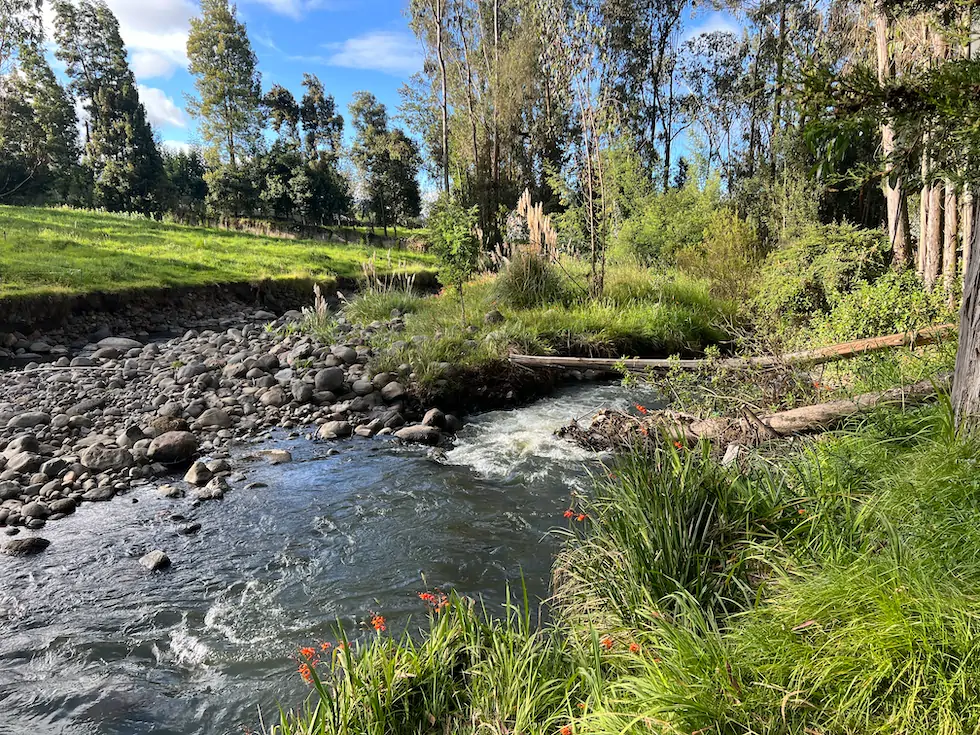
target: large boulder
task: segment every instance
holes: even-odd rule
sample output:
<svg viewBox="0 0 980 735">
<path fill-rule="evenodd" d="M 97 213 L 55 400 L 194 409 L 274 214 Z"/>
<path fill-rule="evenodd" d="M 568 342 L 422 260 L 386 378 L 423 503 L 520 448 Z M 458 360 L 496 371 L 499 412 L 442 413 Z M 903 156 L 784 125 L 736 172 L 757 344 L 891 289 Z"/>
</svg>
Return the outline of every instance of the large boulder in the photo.
<svg viewBox="0 0 980 735">
<path fill-rule="evenodd" d="M 328 421 L 321 426 L 317 435 L 319 439 L 330 440 L 349 437 L 352 433 L 352 427 L 347 421 Z"/>
<path fill-rule="evenodd" d="M 176 464 L 189 462 L 198 450 L 198 441 L 194 434 L 186 431 L 169 431 L 156 437 L 151 443 L 148 449 L 147 455 L 150 461 L 166 464 Z"/>
<path fill-rule="evenodd" d="M 89 447 L 80 454 L 80 462 L 85 468 L 97 472 L 102 472 L 127 468 L 134 464 L 133 454 L 127 449 L 98 444 Z"/>
<path fill-rule="evenodd" d="M 400 382 L 394 381 L 389 381 L 381 390 L 382 396 L 386 402 L 393 402 L 400 399 L 405 396 L 406 392 L 405 388 Z"/>
<path fill-rule="evenodd" d="M 434 445 L 438 444 L 442 436 L 440 431 L 436 427 L 421 425 L 416 425 L 403 428 L 395 432 L 394 436 L 404 442 L 430 445 Z"/>
<path fill-rule="evenodd" d="M 227 412 L 220 408 L 209 408 L 202 413 L 198 418 L 196 423 L 203 428 L 229 428 L 232 424 L 232 418 Z"/>
<path fill-rule="evenodd" d="M 18 414 L 10 418 L 6 424 L 7 428 L 31 428 L 40 425 L 48 425 L 51 421 L 51 417 L 48 413 L 37 411 L 27 411 Z"/>
<path fill-rule="evenodd" d="M 345 378 L 345 374 L 343 369 L 339 367 L 328 367 L 318 371 L 315 376 L 315 388 L 319 391 L 336 391 L 344 384 Z"/>
<path fill-rule="evenodd" d="M 42 537 L 35 536 L 16 539 L 7 542 L 2 548 L 2 553 L 13 556 L 24 556 L 37 554 L 42 552 L 50 545 L 50 541 Z"/>
</svg>

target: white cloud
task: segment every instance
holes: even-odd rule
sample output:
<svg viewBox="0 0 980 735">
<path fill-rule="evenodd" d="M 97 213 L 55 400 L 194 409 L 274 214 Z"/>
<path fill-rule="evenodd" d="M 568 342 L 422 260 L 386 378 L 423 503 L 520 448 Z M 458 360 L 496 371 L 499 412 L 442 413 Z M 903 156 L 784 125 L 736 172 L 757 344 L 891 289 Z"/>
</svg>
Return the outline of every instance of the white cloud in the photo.
<svg viewBox="0 0 980 735">
<path fill-rule="evenodd" d="M 180 152 L 189 153 L 192 148 L 191 144 L 185 141 L 167 140 L 163 140 L 161 146 L 175 153 Z"/>
<path fill-rule="evenodd" d="M 183 110 L 176 105 L 172 99 L 165 94 L 162 90 L 142 85 L 138 85 L 139 96 L 146 110 L 150 123 L 156 127 L 186 127 L 186 121 Z"/>
<path fill-rule="evenodd" d="M 709 13 L 701 19 L 699 23 L 689 29 L 685 34 L 684 40 L 689 40 L 700 35 L 718 32 L 730 33 L 738 37 L 742 36 L 743 29 L 734 17 L 729 14 L 722 12 L 715 11 Z"/>
<path fill-rule="evenodd" d="M 186 46 L 190 18 L 197 13 L 196 5 L 189 0 L 107 0 L 109 6 L 119 21 L 121 35 L 130 54 L 134 73 L 139 80 L 162 77 L 170 77 L 176 69 L 187 65 Z M 49 2 L 45 2 L 44 15 L 48 37 L 53 38 L 54 15 Z"/>
<path fill-rule="evenodd" d="M 324 47 L 335 52 L 326 60 L 329 64 L 342 67 L 379 71 L 397 76 L 407 76 L 421 69 L 423 59 L 419 45 L 416 39 L 408 33 L 384 31 L 373 31 L 337 44 L 329 44 Z"/>
</svg>

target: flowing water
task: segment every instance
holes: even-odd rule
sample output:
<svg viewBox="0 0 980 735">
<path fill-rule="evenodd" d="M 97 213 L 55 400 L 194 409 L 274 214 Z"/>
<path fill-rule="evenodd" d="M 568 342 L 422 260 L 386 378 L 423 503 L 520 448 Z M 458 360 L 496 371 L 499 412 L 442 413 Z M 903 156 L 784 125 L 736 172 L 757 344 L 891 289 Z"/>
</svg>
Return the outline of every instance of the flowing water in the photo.
<svg viewBox="0 0 980 735">
<path fill-rule="evenodd" d="M 223 500 L 199 505 L 162 499 L 152 490 L 134 491 L 109 503 L 83 505 L 73 517 L 49 525 L 42 533 L 53 542 L 44 554 L 28 560 L 0 556 L 0 735 L 209 734 L 239 733 L 258 724 L 257 706 L 273 720 L 277 705 L 297 706 L 306 694 L 292 657 L 300 646 L 335 638 L 338 621 L 354 636 L 373 612 L 386 616 L 392 632 L 425 620 L 417 592 L 437 587 L 483 598 L 491 609 L 503 599 L 506 584 L 525 581 L 532 596 L 544 598 L 557 539 L 548 532 L 567 523 L 561 516 L 574 490 L 585 490 L 597 457 L 553 437 L 554 429 L 601 406 L 627 406 L 633 400 L 656 400 L 616 386 L 574 387 L 522 409 L 487 413 L 472 420 L 445 455 L 382 441 L 350 440 L 332 457 L 326 445 L 282 437 L 264 445 L 290 449 L 294 462 L 273 467 L 256 462 L 248 477 L 268 487 L 233 491 Z M 165 549 L 174 562 L 167 572 L 150 574 L 137 563 L 137 558 L 152 548 Z M 175 512 L 203 525 L 196 536 L 178 536 Z"/>
</svg>

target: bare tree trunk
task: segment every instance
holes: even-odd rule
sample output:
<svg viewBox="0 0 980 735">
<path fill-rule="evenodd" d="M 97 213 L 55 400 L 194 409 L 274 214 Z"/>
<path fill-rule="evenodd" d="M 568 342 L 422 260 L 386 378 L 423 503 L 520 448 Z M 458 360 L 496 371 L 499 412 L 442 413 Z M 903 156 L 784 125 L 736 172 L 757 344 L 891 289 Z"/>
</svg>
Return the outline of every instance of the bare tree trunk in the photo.
<svg viewBox="0 0 980 735">
<path fill-rule="evenodd" d="M 927 130 L 923 135 L 923 149 L 920 166 L 922 186 L 920 192 L 919 230 L 916 265 L 920 278 L 924 278 L 925 270 L 926 239 L 928 226 L 928 219 L 931 184 L 930 158 L 928 154 L 930 137 Z"/>
<path fill-rule="evenodd" d="M 447 76 L 446 65 L 443 44 L 443 37 L 445 10 L 444 0 L 434 0 L 432 8 L 436 29 L 436 48 L 441 76 L 441 123 L 443 183 L 443 188 L 446 193 L 450 192 L 449 163 Z"/>
<path fill-rule="evenodd" d="M 779 136 L 783 87 L 783 80 L 785 56 L 785 45 L 787 1 L 783 0 L 780 11 L 778 38 L 777 43 L 776 70 L 773 107 L 773 125 L 771 147 L 772 145 L 770 172 L 771 178 L 775 180 L 776 166 L 776 150 L 775 143 Z"/>
<path fill-rule="evenodd" d="M 889 159 L 895 151 L 894 130 L 889 122 L 885 121 L 881 126 L 882 150 L 886 163 L 882 184 L 887 206 L 888 234 L 893 253 L 893 265 L 898 268 L 904 268 L 909 260 L 909 234 L 908 215 L 903 182 L 894 175 L 894 164 Z M 879 11 L 875 19 L 877 62 L 879 84 L 885 84 L 894 74 L 894 66 L 888 49 L 889 31 L 889 21 L 883 11 Z"/>
<path fill-rule="evenodd" d="M 956 413 L 957 426 L 970 432 L 977 429 L 980 416 L 980 306 L 977 301 L 980 297 L 980 258 L 970 257 L 964 281 L 964 290 L 960 313 L 959 345 L 956 361 L 951 397 Z"/>
<path fill-rule="evenodd" d="M 971 190 L 968 185 L 963 194 L 962 201 L 962 218 L 961 232 L 962 266 L 964 276 L 969 267 L 969 262 L 971 255 L 972 245 L 975 237 L 976 221 L 976 212 L 977 202 Z"/>
<path fill-rule="evenodd" d="M 674 83 L 673 68 L 671 68 L 670 75 L 668 103 L 664 133 L 664 159 L 663 188 L 665 193 L 669 191 L 670 185 L 671 152 L 673 117 L 674 97 Z M 708 163 L 710 168 L 710 160 Z"/>
<path fill-rule="evenodd" d="M 748 155 L 748 177 L 751 178 L 755 175 L 756 152 L 758 140 L 758 119 L 757 112 L 758 80 L 758 60 L 760 51 L 757 46 L 752 62 L 751 73 L 751 95 L 749 105 L 750 123 Z"/>
<path fill-rule="evenodd" d="M 945 215 L 943 257 L 943 272 L 944 288 L 948 305 L 953 306 L 955 302 L 955 284 L 957 273 L 958 199 L 954 183 L 948 179 L 945 184 L 945 202 L 944 209 Z"/>
<path fill-rule="evenodd" d="M 941 267 L 942 199 L 943 191 L 938 182 L 933 182 L 929 190 L 927 226 L 924 242 L 925 250 L 925 257 L 924 280 L 927 290 L 932 290 L 935 286 L 939 276 Z"/>
</svg>

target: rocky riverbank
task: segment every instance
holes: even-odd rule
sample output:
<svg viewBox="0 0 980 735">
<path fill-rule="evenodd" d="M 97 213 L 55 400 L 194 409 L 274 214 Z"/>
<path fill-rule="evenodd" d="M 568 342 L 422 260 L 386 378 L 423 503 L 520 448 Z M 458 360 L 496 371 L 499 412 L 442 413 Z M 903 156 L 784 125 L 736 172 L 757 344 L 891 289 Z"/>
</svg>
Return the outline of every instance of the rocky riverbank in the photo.
<svg viewBox="0 0 980 735">
<path fill-rule="evenodd" d="M 237 317 L 211 316 L 213 328 L 187 331 L 180 337 L 147 343 L 133 336 L 104 335 L 105 327 L 91 335 L 92 341 L 48 364 L 32 363 L 0 374 L 0 528 L 13 538 L 0 547 L 8 555 L 43 552 L 47 540 L 31 533 L 74 512 L 80 503 L 108 501 L 137 485 L 158 484 L 161 493 L 174 497 L 187 495 L 196 502 L 221 498 L 238 483 L 247 483 L 246 465 L 236 466 L 231 449 L 276 429 L 308 432 L 311 438 L 328 442 L 354 435 L 366 438 L 391 435 L 405 442 L 436 445 L 459 428 L 460 419 L 414 398 L 412 366 L 403 365 L 393 373 L 374 373 L 370 367 L 371 349 L 365 346 L 373 328 L 400 329 L 403 323 L 397 314 L 382 326 L 356 328 L 339 316 L 329 344 L 294 328 L 303 315 L 293 310 L 277 318 L 267 311 L 239 306 Z M 271 462 L 290 461 L 287 451 L 267 451 L 260 459 Z M 155 568 L 164 563 L 158 558 L 144 562 Z"/>
</svg>

